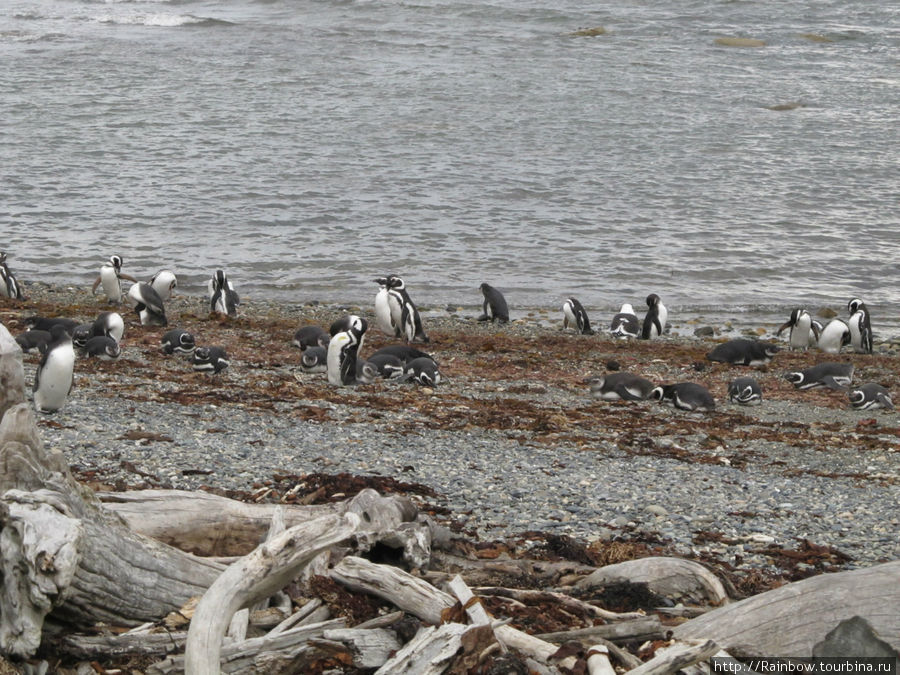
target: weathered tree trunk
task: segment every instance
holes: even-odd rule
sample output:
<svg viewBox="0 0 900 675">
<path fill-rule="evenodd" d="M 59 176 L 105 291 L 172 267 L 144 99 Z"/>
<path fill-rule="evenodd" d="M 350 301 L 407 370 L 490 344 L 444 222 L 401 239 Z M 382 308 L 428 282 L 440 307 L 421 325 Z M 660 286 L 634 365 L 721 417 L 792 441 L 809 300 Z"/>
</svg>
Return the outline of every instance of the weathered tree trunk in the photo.
<svg viewBox="0 0 900 675">
<path fill-rule="evenodd" d="M 19 349 L 8 350 L 3 329 L 0 333 L 0 370 L 5 377 L 4 404 L 11 403 L 0 422 L 0 571 L 0 651 L 20 658 L 32 655 L 40 645 L 43 629 L 85 629 L 99 622 L 130 626 L 159 618 L 179 607 L 193 595 L 201 594 L 224 568 L 134 533 L 118 518 L 100 508 L 92 493 L 75 482 L 61 453 L 45 450 L 38 436 L 34 415 L 28 403 L 16 402 L 25 386 Z"/>
<path fill-rule="evenodd" d="M 735 656 L 762 656 L 781 657 L 812 656 L 812 647 L 840 622 L 857 615 L 867 620 L 878 634 L 896 649 L 900 649 L 900 579 L 900 560 L 867 568 L 818 576 L 792 583 L 709 612 L 676 627 L 673 634 L 679 639 L 710 638 Z"/>
</svg>

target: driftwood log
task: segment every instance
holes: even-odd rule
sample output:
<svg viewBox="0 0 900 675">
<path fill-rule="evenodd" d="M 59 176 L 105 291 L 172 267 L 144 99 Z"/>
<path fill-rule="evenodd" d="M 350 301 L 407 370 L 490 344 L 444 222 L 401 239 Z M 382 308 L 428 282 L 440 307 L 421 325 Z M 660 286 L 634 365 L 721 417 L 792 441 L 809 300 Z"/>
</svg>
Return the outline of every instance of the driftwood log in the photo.
<svg viewBox="0 0 900 675">
<path fill-rule="evenodd" d="M 674 628 L 674 636 L 681 639 L 711 638 L 735 657 L 752 656 L 790 657 L 811 656 L 815 645 L 840 622 L 856 616 L 866 619 L 880 636 L 896 649 L 900 648 L 900 560 L 867 568 L 818 576 L 795 582 L 712 611 Z"/>
<path fill-rule="evenodd" d="M 408 498 L 397 495 L 383 496 L 371 489 L 365 489 L 352 499 L 330 504 L 306 506 L 246 503 L 202 491 L 162 490 L 145 490 L 97 493 L 105 508 L 123 518 L 134 531 L 198 556 L 243 556 L 254 550 L 266 535 L 276 508 L 283 509 L 285 526 L 289 528 L 326 515 L 341 516 L 348 512 L 356 513 L 364 520 L 357 536 L 358 549 L 364 551 L 379 542 L 402 551 L 411 566 L 423 566 L 430 557 L 430 528 L 427 523 L 416 520 L 417 509 Z"/>
</svg>

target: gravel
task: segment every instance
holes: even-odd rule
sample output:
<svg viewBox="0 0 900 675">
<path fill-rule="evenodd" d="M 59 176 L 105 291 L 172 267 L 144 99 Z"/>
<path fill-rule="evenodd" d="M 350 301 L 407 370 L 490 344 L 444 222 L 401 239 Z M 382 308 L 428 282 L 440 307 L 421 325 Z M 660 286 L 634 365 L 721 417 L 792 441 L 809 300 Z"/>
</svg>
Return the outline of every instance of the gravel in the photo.
<svg viewBox="0 0 900 675">
<path fill-rule="evenodd" d="M 853 559 L 846 567 L 863 566 L 900 557 L 900 457 L 896 414 L 854 411 L 814 402 L 772 399 L 753 411 L 720 403 L 722 409 L 735 412 L 723 424 L 811 425 L 798 431 L 796 445 L 761 436 L 715 445 L 715 437 L 698 428 L 706 417 L 646 402 L 635 405 L 592 403 L 585 386 L 548 387 L 546 381 L 517 381 L 518 389 L 475 375 L 457 376 L 432 392 L 417 389 L 416 396 L 458 406 L 460 395 L 472 402 L 494 398 L 538 400 L 564 416 L 579 406 L 614 406 L 616 414 L 641 416 L 653 447 L 644 452 L 631 431 L 602 424 L 575 438 L 530 433 L 516 428 L 437 428 L 431 416 L 400 406 L 361 417 L 357 388 L 335 393 L 322 375 L 301 375 L 293 362 L 269 364 L 266 374 L 274 387 L 285 380 L 332 390 L 328 399 L 276 400 L 268 410 L 229 399 L 217 404 L 204 400 L 188 405 L 168 399 L 180 383 L 127 372 L 129 364 L 152 365 L 165 358 L 155 350 L 155 337 L 139 340 L 126 334 L 127 350 L 121 359 L 78 375 L 78 382 L 62 412 L 39 420 L 43 442 L 64 452 L 77 472 L 108 484 L 149 484 L 189 490 L 203 486 L 250 491 L 275 474 L 350 473 L 381 475 L 431 486 L 440 496 L 428 501 L 451 510 L 449 518 L 480 539 L 502 538 L 534 530 L 573 536 L 588 541 L 633 537 L 659 538 L 681 555 L 709 553 L 742 569 L 769 567 L 764 549 L 772 544 L 795 549 L 801 540 L 835 547 Z M 185 378 L 214 392 L 235 390 L 257 365 L 240 359 L 219 376 L 195 375 L 184 365 Z M 465 317 L 447 317 L 441 326 L 468 333 L 487 330 Z M 855 430 L 862 419 L 875 419 L 880 432 L 861 441 Z M 506 330 L 529 336 L 552 330 L 523 321 Z M 185 298 L 181 320 L 206 320 L 202 311 L 190 314 L 198 299 Z M 296 412 L 312 405 L 328 412 L 323 421 L 306 420 Z M 31 312 L 6 309 L 2 318 L 6 325 Z M 30 354 L 26 360 L 26 381 L 31 383 L 37 358 Z M 316 308 L 320 317 L 335 315 L 337 308 Z M 261 306 L 248 311 L 266 317 L 272 309 Z M 697 533 L 717 532 L 718 538 L 698 539 Z M 129 321 L 131 336 L 142 331 Z M 58 302 L 58 288 L 46 294 Z"/>
</svg>

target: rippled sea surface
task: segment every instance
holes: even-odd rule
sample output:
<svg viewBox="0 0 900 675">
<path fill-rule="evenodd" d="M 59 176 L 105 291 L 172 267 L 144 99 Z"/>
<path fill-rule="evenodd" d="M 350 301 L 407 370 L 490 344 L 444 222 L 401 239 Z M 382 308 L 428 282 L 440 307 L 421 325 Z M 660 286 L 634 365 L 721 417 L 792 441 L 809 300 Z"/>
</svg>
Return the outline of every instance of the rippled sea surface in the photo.
<svg viewBox="0 0 900 675">
<path fill-rule="evenodd" d="M 141 278 L 170 266 L 184 290 L 199 292 L 214 269 L 222 266 L 245 296 L 297 300 L 370 302 L 377 274 L 401 273 L 419 304 L 479 304 L 482 280 L 501 288 L 512 306 L 556 307 L 571 293 L 589 307 L 611 308 L 656 292 L 671 306 L 713 311 L 844 304 L 859 295 L 883 318 L 900 310 L 900 5 L 859 0 L 618 2 L 513 0 L 400 2 L 388 0 L 174 0 L 168 1 L 6 0 L 0 8 L 0 245 L 20 279 L 89 284 L 108 255 L 123 255 L 126 271 Z M 764 47 L 735 47 L 716 42 L 732 36 L 762 40 Z M 578 30 L 603 26 L 605 35 L 581 35 Z"/>
</svg>

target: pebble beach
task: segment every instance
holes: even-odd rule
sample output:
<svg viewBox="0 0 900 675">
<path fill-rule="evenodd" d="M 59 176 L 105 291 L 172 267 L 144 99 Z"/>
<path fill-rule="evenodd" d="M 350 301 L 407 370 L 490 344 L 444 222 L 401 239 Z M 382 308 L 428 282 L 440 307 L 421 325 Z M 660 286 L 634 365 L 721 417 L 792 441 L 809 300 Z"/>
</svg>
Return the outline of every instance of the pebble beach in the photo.
<svg viewBox="0 0 900 675">
<path fill-rule="evenodd" d="M 566 535 L 588 543 L 638 538 L 657 542 L 672 554 L 722 561 L 738 571 L 771 569 L 771 550 L 825 545 L 840 553 L 839 568 L 866 566 L 900 557 L 900 427 L 896 411 L 854 411 L 843 391 L 794 389 L 782 375 L 827 360 L 853 361 L 857 375 L 854 382 L 877 381 L 896 392 L 900 375 L 895 343 L 877 342 L 874 355 L 781 351 L 766 368 L 749 368 L 709 363 L 703 357 L 718 341 L 742 335 L 710 320 L 711 337 L 683 337 L 693 317 L 670 317 L 679 336 L 652 341 L 616 341 L 606 335 L 585 336 L 562 330 L 562 317 L 526 316 L 505 325 L 478 324 L 473 313 L 448 308 L 425 315 L 431 342 L 421 347 L 439 362 L 444 381 L 434 389 L 385 381 L 353 387 L 331 387 L 323 374 L 304 374 L 299 367 L 300 351 L 290 344 L 295 330 L 302 325 L 327 325 L 349 311 L 372 319 L 372 307 L 244 301 L 236 320 L 210 316 L 204 297 L 180 295 L 167 304 L 169 326 L 191 330 L 199 344 L 226 348 L 231 366 L 217 375 L 193 372 L 187 360 L 163 354 L 158 346 L 165 329 L 141 327 L 133 311 L 118 306 L 127 323 L 122 354 L 116 361 L 77 360 L 75 387 L 62 411 L 38 419 L 43 442 L 64 452 L 77 477 L 102 490 L 159 487 L 263 494 L 272 483 L 319 472 L 385 476 L 431 488 L 427 501 L 452 528 L 481 540 L 528 537 L 534 532 Z M 693 380 L 706 385 L 717 399 L 716 412 L 691 414 L 652 402 L 607 402 L 593 399 L 584 378 L 609 369 L 635 372 L 657 383 Z M 109 307 L 86 289 L 30 284 L 27 301 L 0 300 L 0 320 L 14 336 L 25 330 L 24 319 L 35 314 L 90 320 Z M 766 396 L 762 405 L 751 409 L 726 402 L 727 382 L 743 374 L 758 378 Z M 372 327 L 360 356 L 393 342 Z M 25 354 L 26 381 L 30 385 L 39 356 Z M 760 325 L 754 335 L 771 340 L 778 326 Z"/>
</svg>

